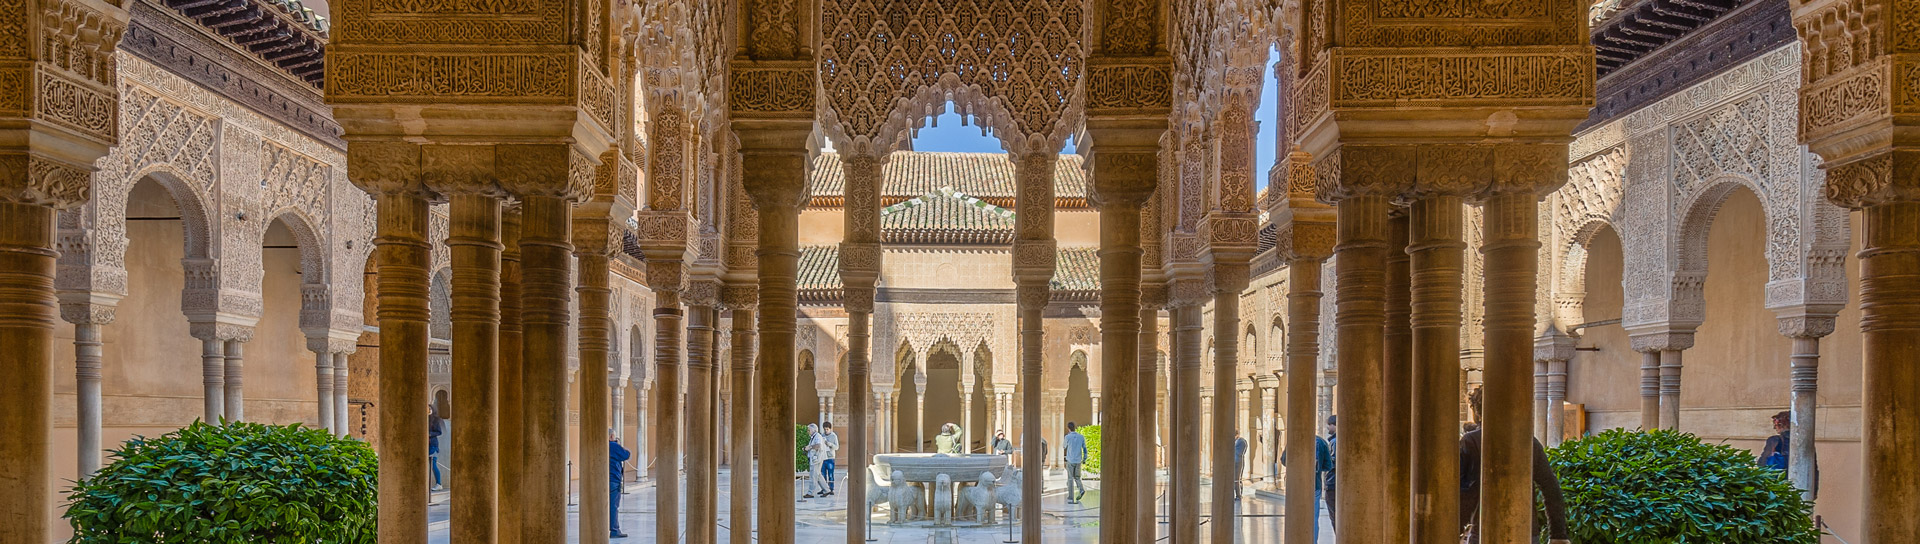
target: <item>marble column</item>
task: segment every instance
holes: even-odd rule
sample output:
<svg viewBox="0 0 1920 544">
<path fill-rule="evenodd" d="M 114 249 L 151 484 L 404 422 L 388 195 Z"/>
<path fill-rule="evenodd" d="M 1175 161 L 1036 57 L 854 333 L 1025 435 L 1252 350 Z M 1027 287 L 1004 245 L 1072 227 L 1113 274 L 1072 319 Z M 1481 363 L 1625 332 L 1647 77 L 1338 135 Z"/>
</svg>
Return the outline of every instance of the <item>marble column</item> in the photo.
<svg viewBox="0 0 1920 544">
<path fill-rule="evenodd" d="M 1660 352 L 1656 348 L 1639 350 L 1642 355 L 1640 393 L 1641 400 L 1640 411 L 1640 429 L 1649 431 L 1660 428 L 1659 368 Z"/>
<path fill-rule="evenodd" d="M 1337 385 L 1337 410 L 1341 423 L 1336 455 L 1339 460 L 1336 533 L 1344 540 L 1360 542 L 1388 542 L 1392 532 L 1385 522 L 1391 516 L 1384 493 L 1388 486 L 1389 461 L 1385 448 L 1382 362 L 1384 353 L 1386 259 L 1389 238 L 1388 195 L 1363 192 L 1338 201 L 1338 242 L 1336 260 L 1337 287 L 1336 342 L 1337 365 L 1342 378 Z"/>
<path fill-rule="evenodd" d="M 1170 513 L 1172 542 L 1185 543 L 1200 543 L 1200 471 L 1201 417 L 1202 405 L 1200 393 L 1203 322 L 1202 304 L 1206 296 L 1199 281 L 1188 279 L 1176 281 L 1171 288 L 1170 299 L 1174 333 L 1172 354 L 1171 393 L 1172 434 L 1169 438 L 1170 481 L 1169 486 Z"/>
<path fill-rule="evenodd" d="M 1532 425 L 1534 437 L 1545 444 L 1548 437 L 1547 423 L 1548 413 L 1548 361 L 1536 358 L 1533 367 L 1533 394 L 1535 408 Z"/>
<path fill-rule="evenodd" d="M 522 286 L 523 277 L 520 244 L 522 233 L 522 216 L 518 204 L 506 206 L 502 214 L 500 233 L 502 248 L 499 258 L 499 324 L 497 328 L 497 385 L 496 435 L 498 483 L 496 498 L 501 514 L 497 519 L 496 536 L 499 544 L 517 544 L 521 542 L 522 517 L 516 513 L 523 502 L 522 487 L 526 443 L 525 434 L 526 395 L 523 386 L 526 372 L 523 365 Z"/>
<path fill-rule="evenodd" d="M 1678 430 L 1681 410 L 1680 402 L 1682 359 L 1683 349 L 1662 350 L 1660 362 L 1660 405 L 1661 429 Z"/>
<path fill-rule="evenodd" d="M 755 400 L 753 381 L 755 348 L 757 342 L 756 321 L 757 292 L 753 285 L 728 285 L 723 292 L 723 300 L 732 311 L 731 356 L 729 378 L 732 391 L 729 430 L 731 480 L 729 494 L 729 542 L 751 542 L 753 529 L 752 500 L 755 481 L 753 463 L 754 444 L 753 439 Z"/>
<path fill-rule="evenodd" d="M 926 430 L 927 421 L 926 400 L 926 391 L 928 379 L 925 369 L 921 368 L 914 376 L 912 385 L 916 394 L 914 426 L 915 438 L 915 451 L 924 453 L 927 449 Z M 920 358 L 924 365 L 925 357 Z"/>
<path fill-rule="evenodd" d="M 101 327 L 111 322 L 115 316 L 115 305 L 86 302 L 67 302 L 63 300 L 60 304 L 60 314 L 65 321 L 74 325 L 76 433 L 78 475 L 82 480 L 91 476 L 101 467 L 102 451 L 102 396 L 101 392 L 102 348 Z M 326 380 L 326 390 L 331 390 L 331 380 Z M 89 293 L 86 298 L 98 297 Z M 67 298 L 63 292 L 60 297 Z"/>
<path fill-rule="evenodd" d="M 501 383 L 498 379 L 499 279 L 501 212 L 500 197 L 490 193 L 466 192 L 449 195 L 450 205 L 447 243 L 451 258 L 451 302 L 453 386 L 453 421 L 458 422 L 450 454 L 457 460 L 452 467 L 451 484 L 460 491 L 451 497 L 449 534 L 464 543 L 497 541 L 498 495 L 497 391 Z"/>
<path fill-rule="evenodd" d="M 1101 146 L 1092 154 L 1093 201 L 1100 211 L 1100 277 L 1101 385 L 1093 400 L 1093 421 L 1111 431 L 1101 433 L 1101 501 L 1116 507 L 1101 509 L 1100 542 L 1108 544 L 1130 543 L 1153 534 L 1139 532 L 1143 520 L 1152 520 L 1152 508 L 1142 508 L 1140 481 L 1152 482 L 1151 470 L 1143 470 L 1138 459 L 1151 458 L 1151 449 L 1139 449 L 1140 440 L 1124 443 L 1127 433 L 1140 434 L 1143 420 L 1153 412 L 1152 405 L 1135 402 L 1149 387 L 1143 386 L 1138 370 L 1143 326 L 1141 225 L 1143 218 L 1142 209 L 1156 184 L 1155 149 L 1132 153 Z M 1113 400 L 1102 404 L 1100 395 L 1110 395 Z"/>
<path fill-rule="evenodd" d="M 869 417 L 871 392 L 870 349 L 872 343 L 870 325 L 873 289 L 849 289 L 844 297 L 849 316 L 847 366 L 848 401 L 845 475 L 848 481 L 848 498 L 849 518 L 846 541 L 850 544 L 862 544 L 867 538 L 865 520 L 870 519 L 871 513 L 866 507 L 869 457 L 872 451 L 868 444 L 873 419 Z"/>
<path fill-rule="evenodd" d="M 26 178 L 27 162 L 39 163 L 45 159 L 16 156 L 0 158 L 19 160 L 0 172 L 0 246 L 0 347 L 0 390 L 0 437 L 0 482 L 7 483 L 7 491 L 0 494 L 0 541 L 28 543 L 51 542 L 54 502 L 51 447 L 52 425 L 55 307 L 55 210 L 37 195 L 22 195 L 35 182 Z M 7 15 L 9 21 L 19 23 L 29 19 L 24 16 Z M 84 188 L 86 173 L 77 171 L 77 180 Z"/>
<path fill-rule="evenodd" d="M 251 337 L 251 330 L 246 330 L 241 334 L 224 340 L 224 387 L 223 398 L 224 404 L 223 415 L 229 421 L 245 421 L 244 368 L 244 345 Z"/>
<path fill-rule="evenodd" d="M 1044 465 L 1050 458 L 1040 446 L 1044 439 L 1042 432 L 1042 395 L 1041 386 L 1043 363 L 1043 313 L 1050 296 L 1049 284 L 1043 281 L 1026 281 L 1018 284 L 1017 290 L 1020 333 L 1020 381 L 1022 424 L 1022 446 L 1027 453 L 1023 458 L 1022 497 L 1042 498 L 1045 469 Z M 1020 537 L 1021 542 L 1042 542 L 1041 529 L 1043 510 L 1040 500 L 1023 500 L 1018 518 L 1021 524 Z"/>
<path fill-rule="evenodd" d="M 1420 506 L 1411 512 L 1410 541 L 1425 542 L 1457 538 L 1459 527 L 1460 358 L 1465 260 L 1465 213 L 1461 197 L 1434 193 L 1418 200 L 1409 209 L 1409 231 L 1411 328 L 1413 441 L 1409 491 L 1414 503 Z"/>
<path fill-rule="evenodd" d="M 426 429 L 428 396 L 427 368 L 429 331 L 428 278 L 430 259 L 428 193 L 418 183 L 408 183 L 403 180 L 356 179 L 357 184 L 375 190 L 378 234 L 374 251 L 377 274 L 380 373 L 378 407 L 380 429 Z M 379 439 L 382 464 L 379 474 L 379 541 L 383 544 L 425 544 L 427 533 L 428 468 L 427 445 L 418 433 L 382 432 Z M 417 159 L 419 151 L 414 145 L 377 143 L 381 152 L 368 155 L 397 155 Z"/>
<path fill-rule="evenodd" d="M 551 192 L 519 191 L 522 210 L 522 236 L 520 242 L 522 258 L 522 350 L 525 451 L 521 484 L 522 543 L 539 544 L 563 541 L 568 531 L 566 509 L 569 486 L 567 470 L 569 341 L 571 316 L 573 253 L 571 199 Z M 382 377 L 384 382 L 386 360 L 382 359 Z M 604 390 L 604 382 L 594 384 Z M 593 535 L 583 535 L 583 543 Z"/>
<path fill-rule="evenodd" d="M 713 448 L 716 422 L 712 417 L 715 400 L 711 395 L 714 378 L 714 361 L 710 359 L 714 336 L 714 297 L 718 288 L 717 281 L 697 280 L 691 283 L 684 299 L 687 309 L 687 341 L 688 400 L 685 420 L 686 438 L 686 543 L 691 544 L 707 544 L 714 541 L 717 516 L 717 474 L 707 470 L 716 453 Z"/>
<path fill-rule="evenodd" d="M 1159 312 L 1166 302 L 1166 286 L 1159 284 L 1142 286 L 1139 316 L 1141 327 L 1138 336 L 1136 404 L 1142 412 L 1133 431 L 1137 469 L 1136 508 L 1140 515 L 1137 535 L 1157 538 L 1158 529 L 1156 515 L 1158 418 L 1161 409 L 1157 403 L 1160 393 L 1157 360 L 1158 344 Z"/>
<path fill-rule="evenodd" d="M 1912 423 L 1920 420 L 1920 405 L 1914 402 L 1913 392 L 1920 391 L 1920 373 L 1913 372 L 1912 363 L 1920 352 L 1920 203 L 1910 191 L 1898 200 L 1881 201 L 1861 207 L 1860 298 L 1864 350 L 1863 435 L 1864 462 L 1864 543 L 1920 542 L 1920 469 L 1916 469 L 1915 452 L 1920 452 L 1920 429 Z M 1893 168 L 1892 179 L 1915 180 L 1912 151 L 1901 150 L 1902 158 Z M 1829 174 L 1830 185 L 1839 179 Z"/>
<path fill-rule="evenodd" d="M 324 429 L 331 433 L 337 428 L 334 421 L 333 368 L 333 355 L 324 348 L 315 352 L 315 371 L 317 391 L 318 417 L 317 421 L 319 428 Z M 80 386 L 79 397 L 86 397 L 83 382 Z M 80 339 L 80 331 L 76 329 L 76 352 Z M 81 452 L 86 452 L 83 436 Z M 84 430 L 85 421 L 83 417 L 81 424 Z M 95 378 L 97 387 L 97 365 Z M 94 333 L 97 339 L 97 328 Z M 83 475 L 91 471 L 83 471 Z"/>
<path fill-rule="evenodd" d="M 345 351 L 333 353 L 334 365 L 334 399 L 333 406 L 335 410 L 334 419 L 337 426 L 335 434 L 342 437 L 350 436 L 351 432 L 349 425 L 349 373 L 348 369 L 349 359 L 349 353 Z"/>
<path fill-rule="evenodd" d="M 1802 492 L 1803 498 L 1810 501 L 1816 498 L 1818 455 L 1816 444 L 1818 437 L 1817 421 L 1819 348 L 1820 339 L 1834 331 L 1836 318 L 1828 311 L 1810 312 L 1802 310 L 1796 315 L 1783 316 L 1779 321 L 1779 331 L 1793 341 L 1793 350 L 1790 360 L 1791 421 L 1788 476 Z"/>
<path fill-rule="evenodd" d="M 648 275 L 655 297 L 655 308 L 653 312 L 655 327 L 654 355 L 656 411 L 650 415 L 653 431 L 655 499 L 655 542 L 681 542 L 680 522 L 682 513 L 681 430 L 684 406 L 681 401 L 682 325 L 681 293 L 685 289 L 684 268 L 680 262 L 666 261 L 649 262 Z"/>
<path fill-rule="evenodd" d="M 1537 196 L 1531 189 L 1496 191 L 1483 201 L 1484 217 L 1483 253 L 1485 257 L 1485 346 L 1483 450 L 1480 516 L 1483 542 L 1500 543 L 1530 542 L 1534 515 L 1533 442 L 1528 425 L 1533 407 L 1528 397 L 1533 343 L 1536 277 L 1539 250 Z"/>
<path fill-rule="evenodd" d="M 1410 211 L 1396 207 L 1390 213 L 1386 259 L 1385 322 L 1383 337 L 1381 375 L 1382 379 L 1383 441 L 1386 467 L 1384 496 L 1389 517 L 1384 521 L 1390 542 L 1409 542 L 1411 529 L 1411 481 L 1413 397 L 1413 335 L 1411 321 L 1411 276 L 1409 247 Z"/>
<path fill-rule="evenodd" d="M 1211 460 L 1213 477 L 1210 532 L 1213 542 L 1233 542 L 1237 525 L 1235 492 L 1240 482 L 1236 472 L 1233 443 L 1239 404 L 1236 384 L 1238 376 L 1240 327 L 1239 312 L 1239 295 L 1248 285 L 1248 267 L 1245 263 L 1215 262 L 1209 272 L 1213 299 L 1214 335 L 1213 372 L 1213 396 L 1211 424 Z"/>
<path fill-rule="evenodd" d="M 1542 443 L 1549 448 L 1559 445 L 1564 435 L 1564 423 L 1562 406 L 1566 397 L 1568 365 L 1576 353 L 1576 338 L 1561 332 L 1556 326 L 1549 324 L 1547 331 L 1534 342 L 1534 356 L 1536 363 L 1544 367 L 1542 372 L 1544 380 L 1541 397 L 1544 406 L 1539 408 L 1545 412 Z"/>
<path fill-rule="evenodd" d="M 577 467 L 579 486 L 578 538 L 581 544 L 605 544 L 610 534 L 610 472 L 597 469 L 608 462 L 611 438 L 609 373 L 612 320 L 611 258 L 625 242 L 620 234 L 625 227 L 625 219 L 632 216 L 631 208 L 612 206 L 605 199 L 597 197 L 579 205 L 571 224 L 578 281 L 575 290 L 577 297 L 577 355 L 579 362 L 578 434 Z M 608 153 L 603 169 L 611 166 L 617 151 Z"/>
<path fill-rule="evenodd" d="M 225 393 L 224 378 L 225 372 L 224 341 L 213 334 L 213 327 L 209 326 L 204 331 L 196 328 L 193 336 L 201 341 L 201 354 L 203 377 L 203 421 L 217 424 L 225 418 Z"/>
<path fill-rule="evenodd" d="M 806 171 L 806 131 L 759 129 L 735 119 L 734 127 L 742 142 L 744 185 L 757 211 L 760 231 L 757 250 L 761 315 L 760 330 L 759 409 L 755 439 L 760 473 L 770 478 L 791 474 L 794 448 L 797 300 L 796 284 L 799 260 L 798 217 L 803 200 Z M 793 485 L 771 485 L 760 488 L 757 526 L 760 542 L 771 544 L 790 544 L 794 541 L 795 501 Z"/>
</svg>

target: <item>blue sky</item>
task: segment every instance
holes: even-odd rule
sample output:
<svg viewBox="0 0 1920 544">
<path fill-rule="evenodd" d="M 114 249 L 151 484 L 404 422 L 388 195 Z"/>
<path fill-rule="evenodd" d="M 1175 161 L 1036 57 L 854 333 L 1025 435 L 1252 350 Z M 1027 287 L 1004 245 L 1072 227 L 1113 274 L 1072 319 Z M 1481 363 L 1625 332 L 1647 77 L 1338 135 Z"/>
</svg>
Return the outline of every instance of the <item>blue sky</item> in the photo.
<svg viewBox="0 0 1920 544">
<path fill-rule="evenodd" d="M 939 116 L 920 131 L 913 141 L 914 149 L 918 151 L 959 152 L 1004 152 L 995 136 L 982 135 L 979 126 L 970 123 L 963 125 L 960 115 L 950 112 Z M 1276 158 L 1275 139 L 1277 135 L 1277 109 L 1273 95 L 1278 85 L 1270 69 L 1265 73 L 1264 95 L 1255 116 L 1260 123 L 1256 146 L 1256 191 L 1267 187 L 1267 175 Z M 1074 142 L 1069 142 L 1065 153 L 1074 153 Z"/>
</svg>

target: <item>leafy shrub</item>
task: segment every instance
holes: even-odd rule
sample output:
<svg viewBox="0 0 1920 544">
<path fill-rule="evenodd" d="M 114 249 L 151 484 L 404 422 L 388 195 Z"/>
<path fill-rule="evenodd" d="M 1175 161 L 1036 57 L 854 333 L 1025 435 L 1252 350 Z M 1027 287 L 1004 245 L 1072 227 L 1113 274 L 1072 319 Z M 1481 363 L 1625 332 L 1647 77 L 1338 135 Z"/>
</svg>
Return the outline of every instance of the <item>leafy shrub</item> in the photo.
<svg viewBox="0 0 1920 544">
<path fill-rule="evenodd" d="M 810 461 L 805 449 L 811 440 L 811 434 L 808 430 L 805 425 L 796 425 L 795 438 L 795 462 L 796 472 L 807 472 L 811 470 Z"/>
<path fill-rule="evenodd" d="M 372 450 L 360 441 L 335 437 L 323 430 L 236 422 L 219 425 L 198 422 L 155 439 L 136 437 L 109 454 L 114 461 L 72 489 L 65 515 L 76 533 L 68 544 L 147 543 L 337 543 L 370 544 L 376 541 L 377 457 Z"/>
<path fill-rule="evenodd" d="M 1087 447 L 1086 461 L 1081 465 L 1084 472 L 1099 473 L 1101 468 L 1100 455 L 1102 448 L 1102 442 L 1101 425 L 1084 425 L 1076 428 L 1084 436 Z"/>
<path fill-rule="evenodd" d="M 1547 452 L 1568 500 L 1570 532 L 1574 542 L 1582 544 L 1649 544 L 1713 542 L 1818 544 L 1820 536 L 1811 519 L 1812 506 L 1780 471 L 1759 466 L 1751 452 L 1729 446 L 1703 443 L 1695 435 L 1665 430 L 1643 432 L 1614 429 L 1563 444 Z"/>
</svg>

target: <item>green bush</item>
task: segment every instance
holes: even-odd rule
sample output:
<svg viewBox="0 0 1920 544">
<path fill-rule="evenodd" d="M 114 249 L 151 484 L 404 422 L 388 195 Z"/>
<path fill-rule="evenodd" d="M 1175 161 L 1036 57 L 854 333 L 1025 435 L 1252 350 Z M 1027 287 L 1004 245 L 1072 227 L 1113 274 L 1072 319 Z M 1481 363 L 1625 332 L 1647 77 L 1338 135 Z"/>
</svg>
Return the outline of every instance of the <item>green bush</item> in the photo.
<svg viewBox="0 0 1920 544">
<path fill-rule="evenodd" d="M 1102 448 L 1102 440 L 1101 427 L 1097 425 L 1084 425 L 1076 428 L 1084 436 L 1087 447 L 1086 461 L 1082 464 L 1083 472 L 1099 474 L 1101 468 L 1100 455 Z"/>
<path fill-rule="evenodd" d="M 1563 444 L 1547 452 L 1568 500 L 1569 528 L 1574 542 L 1582 544 L 1651 544 L 1713 542 L 1818 544 L 1820 535 L 1811 518 L 1812 507 L 1780 471 L 1759 466 L 1750 451 L 1723 445 L 1702 443 L 1695 435 L 1664 430 L 1645 432 L 1614 429 Z"/>
<path fill-rule="evenodd" d="M 145 543 L 373 543 L 376 539 L 377 458 L 374 451 L 359 441 L 335 437 L 321 429 L 246 423 L 207 424 L 199 422 L 155 439 L 136 437 L 111 454 L 112 462 L 88 479 L 77 483 L 69 496 L 65 516 L 75 529 L 70 544 Z"/>
<path fill-rule="evenodd" d="M 809 472 L 811 468 L 810 461 L 805 449 L 811 439 L 811 434 L 808 430 L 805 425 L 796 425 L 795 438 L 795 460 L 796 472 Z"/>
</svg>

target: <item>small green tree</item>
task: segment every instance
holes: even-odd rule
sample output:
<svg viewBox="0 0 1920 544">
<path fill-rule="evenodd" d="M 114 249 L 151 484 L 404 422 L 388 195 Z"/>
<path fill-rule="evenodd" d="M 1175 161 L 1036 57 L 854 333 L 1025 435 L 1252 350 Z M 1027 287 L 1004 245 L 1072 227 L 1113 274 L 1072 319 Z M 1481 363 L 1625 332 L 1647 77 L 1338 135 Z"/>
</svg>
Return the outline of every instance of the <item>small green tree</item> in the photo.
<svg viewBox="0 0 1920 544">
<path fill-rule="evenodd" d="M 795 460 L 796 472 L 808 472 L 811 468 L 809 458 L 805 450 L 812 437 L 805 425 L 796 425 L 795 438 Z"/>
<path fill-rule="evenodd" d="M 1811 518 L 1812 507 L 1781 472 L 1758 465 L 1750 451 L 1723 445 L 1702 443 L 1695 435 L 1665 430 L 1642 432 L 1615 429 L 1561 444 L 1547 453 L 1568 501 L 1569 528 L 1574 542 L 1581 544 L 1647 544 L 1733 542 L 1744 543 L 1817 544 L 1821 537 Z"/>
<path fill-rule="evenodd" d="M 1102 429 L 1100 425 L 1087 425 L 1076 428 L 1084 436 L 1087 446 L 1086 459 L 1082 466 L 1083 471 L 1096 474 L 1101 471 Z M 1114 438 L 1119 439 L 1118 434 Z"/>
<path fill-rule="evenodd" d="M 185 544 L 328 543 L 371 544 L 376 540 L 377 457 L 363 442 L 335 437 L 324 430 L 237 422 L 215 425 L 198 422 L 155 439 L 136 437 L 111 454 L 112 462 L 88 479 L 77 483 L 69 496 L 65 515 L 75 532 L 68 544 L 178 543 Z"/>
</svg>

